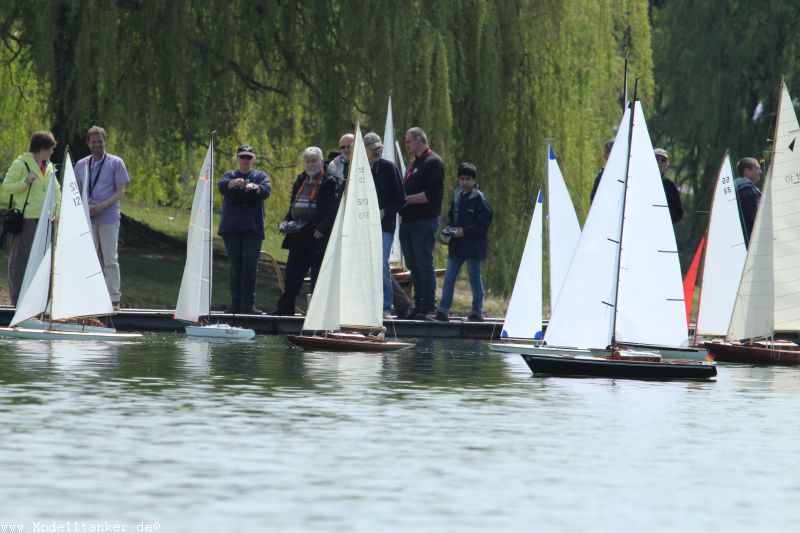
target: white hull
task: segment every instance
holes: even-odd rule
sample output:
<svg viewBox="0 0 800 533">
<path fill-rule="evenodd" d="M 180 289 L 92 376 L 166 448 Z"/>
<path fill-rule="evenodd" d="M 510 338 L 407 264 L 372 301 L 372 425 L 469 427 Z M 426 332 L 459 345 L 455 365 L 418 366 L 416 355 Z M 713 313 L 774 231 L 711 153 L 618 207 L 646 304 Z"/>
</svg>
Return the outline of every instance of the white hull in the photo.
<svg viewBox="0 0 800 533">
<path fill-rule="evenodd" d="M 594 353 L 605 352 L 605 350 L 598 350 L 545 346 L 538 344 L 508 343 L 493 343 L 489 345 L 493 351 L 517 354 L 522 354 L 541 355 L 543 354 L 552 355 L 592 356 Z"/>
<path fill-rule="evenodd" d="M 185 326 L 186 334 L 191 337 L 219 339 L 242 340 L 248 340 L 254 338 L 255 334 L 254 330 L 229 326 L 228 324 L 215 324 L 217 325 L 193 326 Z"/>
<path fill-rule="evenodd" d="M 43 329 L 34 329 L 18 327 L 0 327 L 0 337 L 5 337 L 29 339 L 34 340 L 64 340 L 87 341 L 120 341 L 137 340 L 143 336 L 137 333 L 95 332 L 85 331 L 74 331 Z"/>
<path fill-rule="evenodd" d="M 60 331 L 66 331 L 107 334 L 108 333 L 116 333 L 116 329 L 102 326 L 93 326 L 77 324 L 57 322 L 47 322 L 36 319 L 29 319 L 20 323 L 18 327 L 25 329 Z"/>
</svg>

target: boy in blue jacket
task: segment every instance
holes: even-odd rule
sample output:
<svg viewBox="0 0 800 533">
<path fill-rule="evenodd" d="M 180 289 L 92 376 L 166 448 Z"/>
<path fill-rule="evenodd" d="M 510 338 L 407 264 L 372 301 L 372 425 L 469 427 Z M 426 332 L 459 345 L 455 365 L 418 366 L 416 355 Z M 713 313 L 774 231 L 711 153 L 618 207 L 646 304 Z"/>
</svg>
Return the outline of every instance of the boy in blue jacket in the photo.
<svg viewBox="0 0 800 533">
<path fill-rule="evenodd" d="M 442 231 L 443 235 L 450 236 L 448 259 L 443 290 L 440 304 L 433 318 L 440 321 L 449 321 L 449 309 L 452 304 L 455 283 L 462 264 L 466 261 L 468 269 L 468 277 L 473 296 L 471 313 L 467 320 L 472 321 L 483 321 L 483 285 L 481 275 L 482 264 L 487 252 L 488 236 L 488 229 L 493 217 L 493 210 L 485 196 L 477 187 L 477 169 L 472 163 L 461 163 L 458 168 L 459 187 L 455 192 L 449 214 L 449 226 Z"/>
</svg>

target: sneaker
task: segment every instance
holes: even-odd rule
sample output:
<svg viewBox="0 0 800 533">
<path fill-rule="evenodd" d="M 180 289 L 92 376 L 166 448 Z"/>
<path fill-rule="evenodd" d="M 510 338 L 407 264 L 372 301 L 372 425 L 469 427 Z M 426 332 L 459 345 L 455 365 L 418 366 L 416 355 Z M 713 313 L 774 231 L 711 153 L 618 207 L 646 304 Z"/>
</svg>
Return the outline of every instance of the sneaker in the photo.
<svg viewBox="0 0 800 533">
<path fill-rule="evenodd" d="M 471 314 L 467 317 L 467 321 L 472 322 L 482 322 L 484 321 L 484 317 L 480 315 L 476 315 L 475 313 Z"/>
<path fill-rule="evenodd" d="M 383 318 L 385 319 L 389 319 L 393 318 L 393 316 L 391 312 L 389 311 L 384 311 L 383 314 Z"/>
<path fill-rule="evenodd" d="M 435 321 L 444 322 L 449 322 L 449 315 L 446 313 L 439 311 L 438 310 L 435 314 L 430 316 L 429 318 Z"/>
<path fill-rule="evenodd" d="M 119 311 L 120 309 L 120 302 L 118 301 L 116 302 L 112 302 L 112 306 L 114 311 Z"/>
<path fill-rule="evenodd" d="M 291 311 L 283 309 L 277 309 L 268 314 L 272 316 L 294 316 L 294 311 Z"/>
<path fill-rule="evenodd" d="M 425 321 L 428 320 L 428 315 L 425 313 L 415 313 L 407 318 L 411 320 Z"/>
<path fill-rule="evenodd" d="M 251 308 L 240 310 L 238 312 L 239 314 L 252 315 L 262 315 L 265 313 L 264 312 L 254 307 L 249 307 Z"/>
</svg>

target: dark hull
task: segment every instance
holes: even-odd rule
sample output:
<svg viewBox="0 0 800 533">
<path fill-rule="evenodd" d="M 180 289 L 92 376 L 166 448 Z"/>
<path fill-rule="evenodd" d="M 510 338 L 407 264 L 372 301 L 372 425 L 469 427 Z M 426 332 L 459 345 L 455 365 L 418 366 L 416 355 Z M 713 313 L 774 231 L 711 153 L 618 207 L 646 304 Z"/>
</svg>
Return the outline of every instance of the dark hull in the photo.
<svg viewBox="0 0 800 533">
<path fill-rule="evenodd" d="M 715 361 L 724 362 L 753 364 L 762 365 L 800 365 L 800 350 L 796 347 L 793 349 L 782 348 L 782 347 L 770 348 L 737 344 L 719 343 L 710 342 L 705 344 L 706 349 L 713 357 Z"/>
<path fill-rule="evenodd" d="M 302 336 L 288 335 L 288 340 L 300 347 L 331 351 L 360 352 L 380 352 L 395 351 L 407 348 L 413 346 L 413 344 L 400 342 L 352 339 L 343 339 L 315 336 Z"/>
<path fill-rule="evenodd" d="M 630 361 L 599 357 L 583 358 L 555 355 L 533 355 L 525 354 L 522 356 L 534 374 L 546 374 L 564 376 L 586 376 L 635 379 L 674 380 L 708 379 L 717 375 L 717 368 L 713 365 L 690 361 L 664 361 L 658 362 Z"/>
</svg>

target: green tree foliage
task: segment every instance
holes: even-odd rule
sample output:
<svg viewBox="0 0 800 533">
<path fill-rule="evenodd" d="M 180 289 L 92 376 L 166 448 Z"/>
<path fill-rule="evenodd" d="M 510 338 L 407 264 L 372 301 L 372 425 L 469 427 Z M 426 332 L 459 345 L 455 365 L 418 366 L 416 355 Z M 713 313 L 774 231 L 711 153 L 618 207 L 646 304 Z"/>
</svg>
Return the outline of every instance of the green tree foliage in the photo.
<svg viewBox="0 0 800 533">
<path fill-rule="evenodd" d="M 797 34 L 800 18 L 796 2 L 785 0 L 766 2 L 755 1 L 691 2 L 684 0 L 657 2 L 653 15 L 655 74 L 658 81 L 656 92 L 657 115 L 650 134 L 673 152 L 671 164 L 677 169 L 676 180 L 684 194 L 685 219 L 677 227 L 678 242 L 684 262 L 688 261 L 708 223 L 708 213 L 715 180 L 725 150 L 730 149 L 733 162 L 748 156 L 769 158 L 781 75 L 785 75 L 790 94 L 796 99 L 800 94 L 800 81 L 796 74 L 800 65 Z"/>
<path fill-rule="evenodd" d="M 36 97 L 59 140 L 84 153 L 83 132 L 96 122 L 111 132 L 110 148 L 125 158 L 132 170 L 131 194 L 147 200 L 167 203 L 186 202 L 182 184 L 189 182 L 212 130 L 218 131 L 218 170 L 231 167 L 235 146 L 245 141 L 257 147 L 260 164 L 273 175 L 274 195 L 268 207 L 268 225 L 275 226 L 284 213 L 292 177 L 301 169 L 300 152 L 308 145 L 319 145 L 325 153 L 336 148 L 338 138 L 359 120 L 364 131 L 383 132 L 387 95 L 392 91 L 398 139 L 410 126 L 421 126 L 447 164 L 447 203 L 457 182 L 454 170 L 461 160 L 477 164 L 480 185 L 497 209 L 487 270 L 488 285 L 500 289 L 513 281 L 520 252 L 516 247 L 530 220 L 530 198 L 541 184 L 545 162 L 543 138 L 551 136 L 581 218 L 586 214 L 592 180 L 601 164 L 602 143 L 612 135 L 621 115 L 622 59 L 628 51 L 646 108 L 653 94 L 651 45 L 647 3 L 643 0 L 411 0 L 403 3 L 374 0 L 304 0 L 296 3 L 273 0 L 116 0 L 6 0 L 0 7 L 0 37 L 21 52 L 6 58 L 2 80 L 15 79 L 27 72 L 34 72 Z M 0 118 L 15 121 L 15 129 L 1 140 L 0 152 L 34 129 L 35 115 Z M 0 89 L 0 105 L 11 105 L 5 83 Z"/>
</svg>

